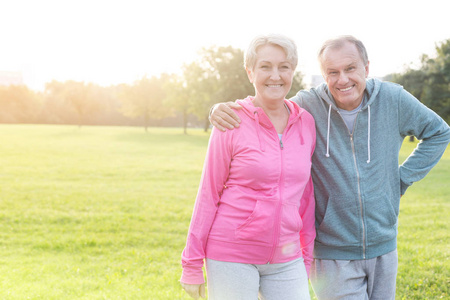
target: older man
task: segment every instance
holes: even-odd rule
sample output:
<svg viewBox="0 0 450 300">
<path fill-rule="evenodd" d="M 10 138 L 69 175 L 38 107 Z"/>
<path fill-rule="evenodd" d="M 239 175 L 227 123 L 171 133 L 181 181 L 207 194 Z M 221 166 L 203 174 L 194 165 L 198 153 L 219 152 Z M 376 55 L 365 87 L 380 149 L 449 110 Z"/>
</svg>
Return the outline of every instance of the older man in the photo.
<svg viewBox="0 0 450 300">
<path fill-rule="evenodd" d="M 440 159 L 450 140 L 450 128 L 442 119 L 399 85 L 374 79 L 367 79 L 369 72 L 369 62 L 366 50 L 362 42 L 351 36 L 342 36 L 325 42 L 319 52 L 319 60 L 325 83 L 307 91 L 301 91 L 291 99 L 311 113 L 316 121 L 317 137 L 312 169 L 316 200 L 316 236 L 314 254 L 314 262 L 311 269 L 311 282 L 318 299 L 394 299 L 397 268 L 397 226 L 400 198 L 413 183 L 423 178 Z M 240 109 L 236 103 L 217 104 L 211 116 L 211 124 L 222 130 L 238 126 L 239 119 L 231 108 Z M 400 167 L 398 158 L 403 139 L 410 134 L 422 141 Z"/>
</svg>

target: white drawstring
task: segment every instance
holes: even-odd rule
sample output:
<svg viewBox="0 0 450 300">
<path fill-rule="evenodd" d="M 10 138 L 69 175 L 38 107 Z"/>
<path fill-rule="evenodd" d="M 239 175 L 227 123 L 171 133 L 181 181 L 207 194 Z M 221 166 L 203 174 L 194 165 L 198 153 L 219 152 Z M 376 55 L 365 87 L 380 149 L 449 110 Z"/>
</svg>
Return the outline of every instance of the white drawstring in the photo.
<svg viewBox="0 0 450 300">
<path fill-rule="evenodd" d="M 329 153 L 329 141 L 330 129 L 330 125 L 331 109 L 331 103 L 329 106 L 328 119 L 328 123 L 327 140 L 327 148 L 326 155 L 324 156 L 328 157 L 330 156 Z"/>
<path fill-rule="evenodd" d="M 370 126 L 371 128 L 370 121 L 370 116 L 371 118 L 370 109 L 370 105 L 368 105 L 368 158 L 367 163 L 370 163 L 371 156 L 370 155 Z"/>
</svg>

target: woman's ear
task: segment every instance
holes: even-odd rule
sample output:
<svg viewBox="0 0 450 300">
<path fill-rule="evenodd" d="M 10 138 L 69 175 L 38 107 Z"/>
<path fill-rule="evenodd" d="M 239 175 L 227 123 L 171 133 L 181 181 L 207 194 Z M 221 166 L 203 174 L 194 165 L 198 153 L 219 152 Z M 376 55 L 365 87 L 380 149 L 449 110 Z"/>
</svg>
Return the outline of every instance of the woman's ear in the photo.
<svg viewBox="0 0 450 300">
<path fill-rule="evenodd" d="M 247 68 L 246 69 L 247 75 L 249 79 L 249 80 L 253 85 L 253 78 L 252 71 Z"/>
</svg>

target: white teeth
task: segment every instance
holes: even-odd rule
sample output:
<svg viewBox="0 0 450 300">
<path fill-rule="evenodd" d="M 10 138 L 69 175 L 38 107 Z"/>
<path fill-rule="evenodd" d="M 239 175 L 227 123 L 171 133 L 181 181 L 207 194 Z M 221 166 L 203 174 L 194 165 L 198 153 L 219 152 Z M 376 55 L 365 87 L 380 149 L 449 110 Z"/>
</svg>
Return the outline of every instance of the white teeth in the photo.
<svg viewBox="0 0 450 300">
<path fill-rule="evenodd" d="M 281 87 L 281 85 L 266 85 L 269 87 Z"/>
<path fill-rule="evenodd" d="M 352 86 L 349 87 L 344 89 L 340 89 L 340 91 L 344 92 L 349 90 L 354 87 Z"/>
</svg>

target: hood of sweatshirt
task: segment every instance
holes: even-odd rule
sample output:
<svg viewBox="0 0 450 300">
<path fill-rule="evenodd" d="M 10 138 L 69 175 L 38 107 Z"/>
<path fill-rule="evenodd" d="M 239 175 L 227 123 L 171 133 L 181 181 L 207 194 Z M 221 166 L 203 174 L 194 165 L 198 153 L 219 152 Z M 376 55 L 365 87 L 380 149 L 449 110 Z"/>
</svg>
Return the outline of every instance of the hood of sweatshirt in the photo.
<svg viewBox="0 0 450 300">
<path fill-rule="evenodd" d="M 367 110 L 368 112 L 368 122 L 367 126 L 368 130 L 367 151 L 368 152 L 367 163 L 370 163 L 370 132 L 371 128 L 370 111 L 370 106 L 376 98 L 380 89 L 381 81 L 372 78 L 366 80 L 365 94 L 363 98 L 363 104 L 360 111 Z M 330 132 L 331 120 L 330 122 L 331 114 L 331 110 L 339 111 L 335 101 L 329 90 L 327 85 L 324 83 L 311 90 L 323 101 L 328 105 L 328 111 L 327 134 L 327 150 L 325 156 L 328 157 L 330 156 L 329 151 Z"/>
<path fill-rule="evenodd" d="M 242 111 L 254 121 L 256 125 L 257 134 L 260 144 L 261 151 L 265 151 L 265 144 L 262 138 L 260 128 L 261 126 L 269 129 L 274 127 L 272 123 L 267 115 L 261 107 L 255 107 L 253 103 L 254 98 L 253 96 L 249 96 L 243 100 L 239 100 L 236 102 L 243 107 Z M 284 104 L 289 112 L 289 118 L 285 130 L 294 123 L 300 120 L 302 115 L 305 110 L 292 101 L 284 99 Z M 301 144 L 304 143 L 302 135 L 300 138 Z"/>
<path fill-rule="evenodd" d="M 253 96 L 249 96 L 243 100 L 239 100 L 236 102 L 243 107 L 243 111 L 251 118 L 256 120 L 258 118 L 260 125 L 269 128 L 273 127 L 272 123 L 261 107 L 255 107 L 253 103 L 254 98 Z M 289 100 L 284 99 L 284 104 L 288 109 L 290 114 L 288 124 L 295 120 L 299 118 L 304 111 L 304 109 L 300 108 L 297 104 Z"/>
</svg>

